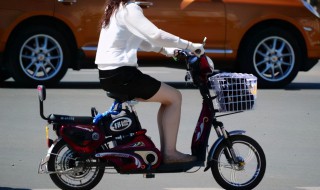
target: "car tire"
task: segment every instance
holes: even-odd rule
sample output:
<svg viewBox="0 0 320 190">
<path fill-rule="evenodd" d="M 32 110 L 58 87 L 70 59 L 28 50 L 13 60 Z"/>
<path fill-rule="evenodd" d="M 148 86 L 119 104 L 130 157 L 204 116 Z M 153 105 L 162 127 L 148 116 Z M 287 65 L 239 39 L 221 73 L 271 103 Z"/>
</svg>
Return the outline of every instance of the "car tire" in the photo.
<svg viewBox="0 0 320 190">
<path fill-rule="evenodd" d="M 10 78 L 10 76 L 6 73 L 4 71 L 0 71 L 0 83 L 5 81 L 6 80 Z"/>
<path fill-rule="evenodd" d="M 11 75 L 18 84 L 35 86 L 39 84 L 46 85 L 55 85 L 60 81 L 67 71 L 70 61 L 70 49 L 62 33 L 52 27 L 44 26 L 34 26 L 32 27 L 24 28 L 15 35 L 8 48 L 7 67 Z"/>
<path fill-rule="evenodd" d="M 264 88 L 278 88 L 283 87 L 290 83 L 295 78 L 299 71 L 302 60 L 302 50 L 298 43 L 297 39 L 289 32 L 280 28 L 271 27 L 262 30 L 256 31 L 247 40 L 241 48 L 239 56 L 240 66 L 240 71 L 242 72 L 254 74 L 258 79 L 258 86 Z"/>
</svg>

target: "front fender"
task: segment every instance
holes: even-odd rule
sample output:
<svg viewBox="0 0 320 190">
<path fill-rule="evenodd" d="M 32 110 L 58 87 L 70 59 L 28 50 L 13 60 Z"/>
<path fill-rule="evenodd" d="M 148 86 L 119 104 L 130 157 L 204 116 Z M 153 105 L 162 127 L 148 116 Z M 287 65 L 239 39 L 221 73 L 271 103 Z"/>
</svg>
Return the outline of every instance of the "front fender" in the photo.
<svg viewBox="0 0 320 190">
<path fill-rule="evenodd" d="M 207 161 L 207 165 L 204 171 L 206 171 L 211 167 L 213 162 L 213 158 L 214 152 L 215 152 L 217 148 L 221 143 L 224 139 L 224 137 L 219 137 L 214 143 L 211 147 L 209 152 L 208 154 Z M 229 136 L 240 135 L 245 133 L 245 131 L 243 130 L 234 130 L 236 131 L 232 131 L 228 132 Z"/>
</svg>

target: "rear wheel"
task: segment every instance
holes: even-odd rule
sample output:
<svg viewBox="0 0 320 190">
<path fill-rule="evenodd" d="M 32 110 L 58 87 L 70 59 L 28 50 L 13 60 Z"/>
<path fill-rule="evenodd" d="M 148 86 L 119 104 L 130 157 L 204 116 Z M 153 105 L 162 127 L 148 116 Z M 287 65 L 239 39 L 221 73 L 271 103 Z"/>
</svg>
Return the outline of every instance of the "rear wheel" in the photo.
<svg viewBox="0 0 320 190">
<path fill-rule="evenodd" d="M 225 143 L 220 143 L 217 148 L 213 156 L 213 164 L 211 168 L 213 176 L 218 184 L 225 189 L 236 190 L 247 190 L 252 189 L 258 185 L 262 179 L 264 175 L 266 167 L 266 161 L 264 153 L 262 149 L 258 143 L 251 138 L 247 136 L 241 135 L 236 135 L 229 138 L 236 156 L 238 163 L 234 162 L 230 157 L 230 151 L 227 147 Z"/>
<path fill-rule="evenodd" d="M 59 188 L 67 190 L 86 190 L 94 188 L 100 181 L 103 177 L 105 168 L 104 167 L 100 167 L 86 166 L 87 163 L 98 163 L 99 159 L 92 158 L 88 158 L 84 160 L 77 156 L 77 154 L 68 148 L 67 144 L 61 139 L 54 147 L 51 153 L 52 154 L 48 162 L 48 169 L 51 173 L 50 176 L 52 180 Z"/>
</svg>

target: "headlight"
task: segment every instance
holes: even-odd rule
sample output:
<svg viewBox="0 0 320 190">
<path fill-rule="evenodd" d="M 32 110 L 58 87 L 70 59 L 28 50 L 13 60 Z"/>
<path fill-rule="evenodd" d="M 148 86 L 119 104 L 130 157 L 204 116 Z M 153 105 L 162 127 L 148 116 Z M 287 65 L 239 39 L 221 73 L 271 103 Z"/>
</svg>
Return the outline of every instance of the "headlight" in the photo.
<svg viewBox="0 0 320 190">
<path fill-rule="evenodd" d="M 316 16 L 319 18 L 320 18 L 320 16 L 318 12 L 305 0 L 301 0 L 305 7 Z"/>
</svg>

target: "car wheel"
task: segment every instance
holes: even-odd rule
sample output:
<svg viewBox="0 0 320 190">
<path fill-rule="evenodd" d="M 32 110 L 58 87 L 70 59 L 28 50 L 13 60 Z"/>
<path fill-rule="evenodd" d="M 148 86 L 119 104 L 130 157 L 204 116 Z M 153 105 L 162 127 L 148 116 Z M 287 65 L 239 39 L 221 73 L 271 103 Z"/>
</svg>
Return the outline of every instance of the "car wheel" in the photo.
<svg viewBox="0 0 320 190">
<path fill-rule="evenodd" d="M 16 35 L 8 50 L 10 51 L 7 60 L 7 65 L 12 77 L 20 84 L 33 86 L 38 84 L 51 85 L 58 83 L 66 73 L 70 60 L 70 51 L 67 43 L 62 34 L 53 28 L 49 27 L 30 27 L 22 30 Z"/>
<path fill-rule="evenodd" d="M 268 88 L 275 88 L 282 87 L 290 83 L 296 76 L 299 70 L 302 59 L 302 51 L 299 45 L 297 40 L 288 32 L 284 30 L 279 28 L 275 28 L 271 27 L 260 31 L 256 31 L 254 35 L 247 40 L 241 50 L 239 55 L 240 61 L 241 72 L 251 73 L 257 76 L 259 83 L 258 82 L 259 87 Z"/>
</svg>

